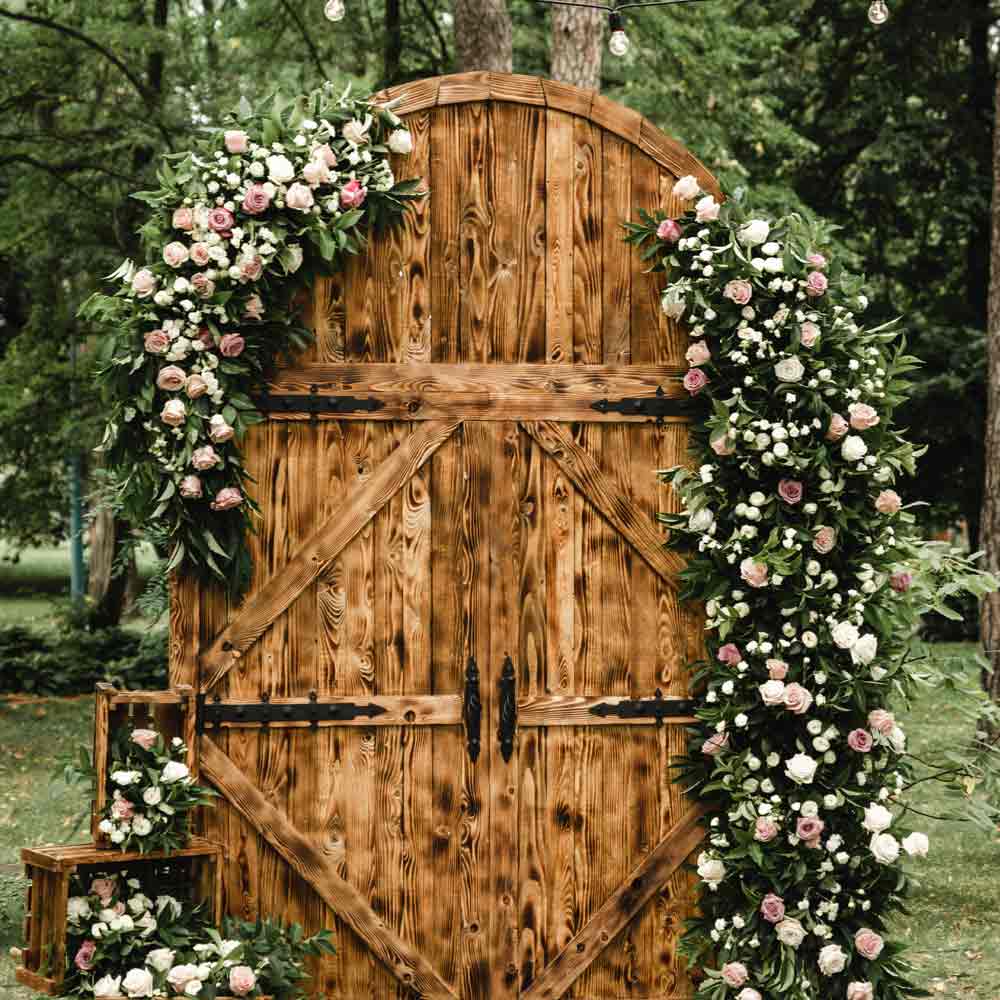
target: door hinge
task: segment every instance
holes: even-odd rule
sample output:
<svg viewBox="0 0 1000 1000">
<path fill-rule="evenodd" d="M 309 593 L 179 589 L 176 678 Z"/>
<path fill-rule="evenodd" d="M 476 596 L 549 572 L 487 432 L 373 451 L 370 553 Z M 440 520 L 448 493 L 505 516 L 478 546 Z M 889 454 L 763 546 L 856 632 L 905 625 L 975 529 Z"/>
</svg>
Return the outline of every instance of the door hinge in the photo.
<svg viewBox="0 0 1000 1000">
<path fill-rule="evenodd" d="M 319 702 L 317 693 L 312 691 L 307 702 L 271 702 L 269 696 L 262 694 L 260 702 L 226 702 L 217 697 L 210 702 L 203 693 L 198 696 L 196 725 L 199 732 L 229 724 L 268 726 L 274 723 L 307 723 L 314 728 L 325 722 L 341 722 L 361 718 L 372 718 L 386 713 L 387 708 L 370 702 L 366 704 L 339 700 L 335 702 Z"/>
<path fill-rule="evenodd" d="M 659 727 L 665 718 L 692 716 L 695 710 L 694 700 L 672 697 L 664 698 L 661 689 L 657 689 L 653 698 L 602 702 L 589 708 L 590 714 L 604 718 L 615 717 L 625 719 L 635 719 L 652 718 Z"/>
<path fill-rule="evenodd" d="M 615 412 L 630 416 L 646 416 L 660 422 L 667 416 L 683 416 L 689 414 L 692 408 L 691 399 L 666 397 L 662 387 L 658 387 L 654 396 L 627 397 L 614 400 L 602 399 L 591 404 L 591 408 L 602 413 Z"/>
<path fill-rule="evenodd" d="M 384 408 L 385 401 L 370 397 L 364 398 L 347 395 L 321 394 L 313 386 L 309 394 L 260 394 L 253 398 L 254 405 L 262 412 L 287 413 L 304 413 L 314 416 L 321 414 L 341 414 L 361 412 L 373 412 Z"/>
<path fill-rule="evenodd" d="M 501 754 L 505 762 L 509 762 L 513 752 L 517 721 L 517 712 L 514 665 L 508 654 L 503 664 L 501 675 L 498 685 L 500 698 L 498 737 Z"/>
</svg>

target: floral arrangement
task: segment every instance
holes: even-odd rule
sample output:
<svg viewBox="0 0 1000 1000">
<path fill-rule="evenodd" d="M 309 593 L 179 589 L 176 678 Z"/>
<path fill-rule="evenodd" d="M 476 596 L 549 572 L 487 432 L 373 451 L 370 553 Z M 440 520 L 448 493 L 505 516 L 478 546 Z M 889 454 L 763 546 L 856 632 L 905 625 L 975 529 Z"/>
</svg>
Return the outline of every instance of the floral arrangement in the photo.
<svg viewBox="0 0 1000 1000">
<path fill-rule="evenodd" d="M 114 295 L 95 294 L 85 304 L 80 314 L 110 329 L 99 354 L 99 374 L 111 407 L 103 445 L 115 508 L 132 523 L 154 531 L 170 548 L 169 570 L 182 564 L 239 589 L 249 580 L 249 558 L 244 541 L 254 509 L 238 444 L 247 428 L 261 419 L 252 397 L 279 356 L 307 345 L 310 333 L 298 321 L 302 290 L 317 273 L 333 269 L 364 246 L 367 232 L 399 223 L 419 181 L 396 182 L 388 157 L 411 151 L 412 137 L 389 107 L 330 92 L 329 86 L 293 101 L 277 96 L 257 111 L 244 99 L 222 128 L 211 128 L 192 151 L 164 156 L 158 172 L 159 188 L 134 195 L 152 207 L 152 216 L 140 231 L 146 259 L 141 265 L 126 260 L 109 278 L 120 283 Z"/>
<path fill-rule="evenodd" d="M 74 889 L 78 892 L 67 901 L 69 992 L 79 996 L 101 999 L 181 997 L 209 1000 L 224 996 L 253 998 L 265 995 L 287 1000 L 303 995 L 299 985 L 305 980 L 304 959 L 333 951 L 328 930 L 306 939 L 298 925 L 287 926 L 268 919 L 250 923 L 226 918 L 220 931 L 208 925 L 200 908 L 169 894 L 147 895 L 140 880 L 124 872 L 88 877 L 89 886 L 76 879 Z"/>
<path fill-rule="evenodd" d="M 907 375 L 916 365 L 890 327 L 865 329 L 856 317 L 868 306 L 861 283 L 824 254 L 820 233 L 795 216 L 775 222 L 749 217 L 739 196 L 722 205 L 684 176 L 672 193 L 692 206 L 678 219 L 643 214 L 626 236 L 655 268 L 669 271 L 662 310 L 691 331 L 684 387 L 707 406 L 705 420 L 691 428 L 696 466 L 662 472 L 682 500 L 683 514 L 667 516 L 673 546 L 689 549 L 683 596 L 705 602 L 708 660 L 694 666 L 700 705 L 688 755 L 679 765 L 679 779 L 712 806 L 707 843 L 696 864 L 702 887 L 699 916 L 690 922 L 682 945 L 691 962 L 706 971 L 697 993 L 702 998 L 892 1000 L 915 994 L 899 944 L 886 940 L 886 918 L 901 907 L 910 880 L 899 858 L 928 854 L 928 837 L 909 827 L 902 795 L 911 779 L 905 736 L 887 702 L 891 694 L 907 695 L 915 679 L 906 658 L 913 617 L 914 517 L 894 487 L 898 478 L 913 471 L 917 452 L 893 425 L 893 411 L 905 397 Z"/>
<path fill-rule="evenodd" d="M 157 851 L 168 852 L 184 846 L 188 840 L 190 813 L 196 807 L 210 803 L 216 792 L 195 783 L 185 762 L 189 749 L 181 738 L 174 738 L 167 744 L 162 734 L 152 728 L 122 728 L 114 733 L 108 779 L 112 792 L 99 824 L 99 829 L 117 848 L 147 853 Z"/>
</svg>

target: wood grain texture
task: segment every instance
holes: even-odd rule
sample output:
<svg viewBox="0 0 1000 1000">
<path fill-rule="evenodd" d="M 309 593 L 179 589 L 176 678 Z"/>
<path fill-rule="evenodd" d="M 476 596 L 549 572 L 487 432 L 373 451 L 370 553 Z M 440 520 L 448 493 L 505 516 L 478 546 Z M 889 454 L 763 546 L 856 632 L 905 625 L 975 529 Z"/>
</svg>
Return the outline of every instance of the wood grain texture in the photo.
<svg viewBox="0 0 1000 1000">
<path fill-rule="evenodd" d="M 421 955 L 389 929 L 357 891 L 337 873 L 334 866 L 266 797 L 226 756 L 210 738 L 203 741 L 202 760 L 205 774 L 284 859 L 299 873 L 354 930 L 398 980 L 420 997 L 457 999 L 455 994 Z"/>
<path fill-rule="evenodd" d="M 546 220 L 546 360 L 555 363 L 568 363 L 573 361 L 573 263 L 574 237 L 574 117 L 564 112 L 549 110 L 546 115 L 546 167 L 545 190 Z"/>
</svg>

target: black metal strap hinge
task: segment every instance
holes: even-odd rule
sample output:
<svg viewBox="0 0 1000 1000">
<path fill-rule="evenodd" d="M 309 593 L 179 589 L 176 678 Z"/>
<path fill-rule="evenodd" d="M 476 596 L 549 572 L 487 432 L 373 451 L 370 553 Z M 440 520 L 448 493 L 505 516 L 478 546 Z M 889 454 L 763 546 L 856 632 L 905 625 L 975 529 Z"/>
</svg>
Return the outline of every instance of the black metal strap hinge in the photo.
<svg viewBox="0 0 1000 1000">
<path fill-rule="evenodd" d="M 602 399 L 591 404 L 591 408 L 602 413 L 615 412 L 630 416 L 645 416 L 660 421 L 669 416 L 681 416 L 689 414 L 691 410 L 691 403 L 689 399 L 669 397 L 665 395 L 662 387 L 658 387 L 655 396 L 627 397 L 615 400 Z"/>
<path fill-rule="evenodd" d="M 480 691 L 480 677 L 478 667 L 475 659 L 470 657 L 467 664 L 465 679 L 465 686 L 463 706 L 463 721 L 465 728 L 468 754 L 471 761 L 475 763 L 480 755 L 481 745 L 481 727 L 482 707 Z"/>
<path fill-rule="evenodd" d="M 235 702 L 224 702 L 217 698 L 210 702 L 203 693 L 198 696 L 197 727 L 199 732 L 229 724 L 245 724 L 267 726 L 273 723 L 309 723 L 312 728 L 324 722 L 342 722 L 362 718 L 372 718 L 386 713 L 387 709 L 379 704 L 341 701 L 333 702 L 320 702 L 315 692 L 310 692 L 309 702 L 272 702 L 266 695 L 257 703 Z"/>
<path fill-rule="evenodd" d="M 254 397 L 253 401 L 256 407 L 262 412 L 306 413 L 311 415 L 326 414 L 340 414 L 362 412 L 373 412 L 384 408 L 385 401 L 370 397 L 364 398 L 347 395 L 320 394 L 314 390 L 308 394 L 262 394 Z"/>
<path fill-rule="evenodd" d="M 514 665 L 509 655 L 505 659 L 502 667 L 501 676 L 498 682 L 499 694 L 499 725 L 497 734 L 502 758 L 508 764 L 513 753 L 515 736 L 517 724 L 517 710 Z"/>
<path fill-rule="evenodd" d="M 692 716 L 695 710 L 695 703 L 692 699 L 674 698 L 663 698 L 662 691 L 657 689 L 653 698 L 605 702 L 595 705 L 589 709 L 590 714 L 604 718 L 615 717 L 623 719 L 638 719 L 653 718 L 658 726 L 667 718 Z"/>
</svg>

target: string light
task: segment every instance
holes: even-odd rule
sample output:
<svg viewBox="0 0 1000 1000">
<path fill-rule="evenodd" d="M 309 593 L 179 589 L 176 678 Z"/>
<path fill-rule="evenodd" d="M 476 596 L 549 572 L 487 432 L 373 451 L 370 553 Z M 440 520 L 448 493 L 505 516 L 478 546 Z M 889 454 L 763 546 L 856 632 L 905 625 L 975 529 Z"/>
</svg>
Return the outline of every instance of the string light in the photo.
<svg viewBox="0 0 1000 1000">
<path fill-rule="evenodd" d="M 324 9 L 324 13 L 328 20 L 335 22 L 342 20 L 346 14 L 346 9 L 344 0 L 327 0 Z"/>
<path fill-rule="evenodd" d="M 868 17 L 871 23 L 875 25 L 882 25 L 889 19 L 890 12 L 885 0 L 873 0 L 868 11 Z"/>
<path fill-rule="evenodd" d="M 624 29 L 624 22 L 620 13 L 616 11 L 611 11 L 609 17 L 610 36 L 609 41 L 609 49 L 612 54 L 618 57 L 623 57 L 628 53 L 630 46 L 630 41 Z"/>
</svg>

